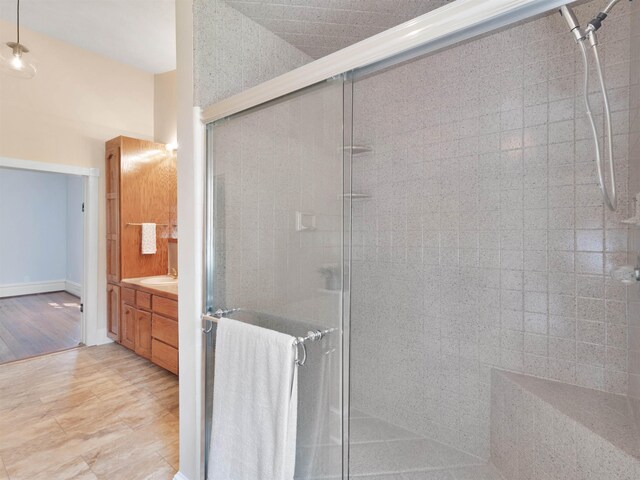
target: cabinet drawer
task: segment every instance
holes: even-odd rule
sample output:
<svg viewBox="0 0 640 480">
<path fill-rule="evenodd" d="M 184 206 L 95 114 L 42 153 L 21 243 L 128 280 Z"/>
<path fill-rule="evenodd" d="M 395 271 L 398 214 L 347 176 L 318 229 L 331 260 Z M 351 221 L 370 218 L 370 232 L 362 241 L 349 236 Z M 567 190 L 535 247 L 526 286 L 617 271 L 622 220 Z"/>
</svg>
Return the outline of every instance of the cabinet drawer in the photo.
<svg viewBox="0 0 640 480">
<path fill-rule="evenodd" d="M 136 291 L 136 305 L 139 309 L 140 308 L 151 310 L 151 294 L 140 291 Z"/>
<path fill-rule="evenodd" d="M 153 311 L 160 314 L 173 319 L 178 319 L 178 302 L 167 298 L 155 295 L 153 297 Z"/>
<path fill-rule="evenodd" d="M 152 362 L 168 370 L 177 375 L 178 373 L 178 350 L 154 338 L 152 340 Z"/>
<path fill-rule="evenodd" d="M 122 291 L 121 295 L 122 297 L 122 301 L 127 304 L 133 306 L 135 306 L 135 297 L 136 293 L 135 289 L 130 288 L 122 287 Z"/>
<path fill-rule="evenodd" d="M 178 348 L 178 325 L 177 321 L 164 317 L 154 313 L 152 317 L 152 329 L 151 333 L 152 337 L 157 339 L 173 347 Z"/>
</svg>

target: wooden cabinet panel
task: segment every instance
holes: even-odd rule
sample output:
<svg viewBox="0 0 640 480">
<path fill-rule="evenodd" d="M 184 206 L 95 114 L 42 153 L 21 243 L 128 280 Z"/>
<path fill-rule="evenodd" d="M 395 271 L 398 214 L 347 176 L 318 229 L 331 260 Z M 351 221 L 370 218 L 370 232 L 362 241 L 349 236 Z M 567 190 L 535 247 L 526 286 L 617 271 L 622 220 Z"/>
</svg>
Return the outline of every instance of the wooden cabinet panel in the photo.
<svg viewBox="0 0 640 480">
<path fill-rule="evenodd" d="M 154 338 L 152 340 L 152 362 L 168 370 L 177 375 L 178 373 L 178 350 Z"/>
<path fill-rule="evenodd" d="M 152 317 L 151 313 L 140 310 L 136 310 L 135 315 L 135 353 L 146 358 L 151 359 L 152 349 L 151 341 L 152 339 Z"/>
<path fill-rule="evenodd" d="M 120 342 L 120 337 L 120 287 L 117 285 L 107 284 L 107 335 L 115 341 Z"/>
<path fill-rule="evenodd" d="M 124 279 L 166 274 L 168 267 L 167 240 L 171 235 L 177 222 L 177 178 L 176 157 L 167 151 L 166 145 L 127 137 L 119 137 L 120 147 L 120 190 L 119 194 L 120 212 L 120 228 L 121 274 Z M 157 223 L 157 253 L 153 255 L 141 255 L 141 226 L 128 224 L 152 222 Z"/>
<path fill-rule="evenodd" d="M 120 148 L 117 142 L 111 141 L 106 144 L 105 158 L 106 186 L 106 226 L 107 248 L 107 279 L 111 282 L 119 282 L 121 278 L 120 261 L 120 208 L 119 203 L 120 181 Z"/>
<path fill-rule="evenodd" d="M 167 298 L 154 295 L 152 302 L 153 312 L 158 313 L 167 317 L 174 319 L 178 319 L 178 302 Z"/>
<path fill-rule="evenodd" d="M 138 290 L 136 293 L 136 306 L 139 308 L 148 309 L 146 310 L 151 310 L 151 305 L 152 303 L 151 298 L 151 294 L 144 292 Z"/>
<path fill-rule="evenodd" d="M 107 237 L 106 243 L 107 251 L 107 281 L 116 283 L 120 281 L 119 257 L 118 240 L 116 236 L 112 235 Z"/>
<path fill-rule="evenodd" d="M 108 194 L 106 200 L 106 210 L 107 214 L 106 219 L 106 231 L 107 235 L 117 235 L 119 230 L 119 210 L 118 197 L 114 194 Z"/>
<path fill-rule="evenodd" d="M 117 195 L 120 190 L 120 164 L 121 160 L 120 155 L 120 150 L 119 139 L 117 138 L 107 142 L 105 152 L 105 169 L 106 173 L 105 182 L 105 186 L 107 195 Z"/>
<path fill-rule="evenodd" d="M 121 328 L 120 339 L 120 343 L 124 346 L 132 350 L 136 349 L 135 348 L 135 308 L 129 305 L 123 304 L 122 309 L 122 314 L 120 326 Z"/>
<path fill-rule="evenodd" d="M 131 288 L 123 287 L 121 287 L 121 290 L 122 302 L 129 305 L 134 306 L 135 306 L 135 304 L 136 290 Z"/>
<path fill-rule="evenodd" d="M 157 314 L 153 314 L 152 321 L 152 336 L 157 339 L 173 347 L 178 348 L 178 321 L 161 316 Z"/>
</svg>

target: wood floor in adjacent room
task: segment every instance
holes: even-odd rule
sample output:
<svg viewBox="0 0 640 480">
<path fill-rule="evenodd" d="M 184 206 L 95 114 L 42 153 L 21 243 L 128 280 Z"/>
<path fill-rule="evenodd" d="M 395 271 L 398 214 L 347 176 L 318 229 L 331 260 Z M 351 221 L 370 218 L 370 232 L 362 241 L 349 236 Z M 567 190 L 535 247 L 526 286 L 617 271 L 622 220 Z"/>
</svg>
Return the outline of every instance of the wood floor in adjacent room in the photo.
<svg viewBox="0 0 640 480">
<path fill-rule="evenodd" d="M 0 365 L 0 480 L 65 480 L 72 479 L 93 480 L 98 479 L 121 480 L 171 480 L 178 468 L 178 378 L 117 344 L 110 344 L 96 347 L 83 347 L 27 360 Z"/>
<path fill-rule="evenodd" d="M 81 324 L 80 299 L 66 292 L 53 292 L 40 294 L 4 298 L 0 298 L 0 364 L 21 359 L 68 349 L 79 345 L 81 338 L 80 334 Z"/>
</svg>

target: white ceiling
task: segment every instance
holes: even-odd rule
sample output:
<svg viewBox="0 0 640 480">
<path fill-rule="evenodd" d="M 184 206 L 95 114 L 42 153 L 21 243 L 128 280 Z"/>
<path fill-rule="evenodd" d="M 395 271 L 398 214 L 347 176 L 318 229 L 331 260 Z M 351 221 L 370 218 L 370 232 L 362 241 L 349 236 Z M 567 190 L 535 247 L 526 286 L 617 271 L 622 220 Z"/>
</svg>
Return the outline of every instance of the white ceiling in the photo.
<svg viewBox="0 0 640 480">
<path fill-rule="evenodd" d="M 229 5 L 268 29 L 299 49 L 316 59 L 338 50 L 449 3 L 452 0 L 226 0 Z"/>
<path fill-rule="evenodd" d="M 152 73 L 161 73 L 175 69 L 176 65 L 175 42 L 175 0 L 21 0 L 20 13 L 20 21 L 22 26 Z M 16 0 L 0 0 L 0 19 L 16 23 Z M 16 40 L 13 38 L 2 38 L 2 42 Z M 28 36 L 21 39 L 28 47 Z"/>
</svg>

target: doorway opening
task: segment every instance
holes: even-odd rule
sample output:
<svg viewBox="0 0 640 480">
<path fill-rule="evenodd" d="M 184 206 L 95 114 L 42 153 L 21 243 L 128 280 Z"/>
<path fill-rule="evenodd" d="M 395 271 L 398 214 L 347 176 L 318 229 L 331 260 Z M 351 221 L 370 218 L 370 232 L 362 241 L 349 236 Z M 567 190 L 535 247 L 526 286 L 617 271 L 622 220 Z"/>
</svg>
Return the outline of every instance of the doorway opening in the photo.
<svg viewBox="0 0 640 480">
<path fill-rule="evenodd" d="M 0 364 L 6 363 L 74 348 L 84 344 L 96 344 L 96 297 L 87 294 L 97 288 L 89 272 L 97 267 L 97 245 L 88 237 L 98 237 L 91 226 L 98 221 L 90 216 L 94 206 L 89 197 L 97 187 L 97 170 L 54 165 L 10 159 L 0 159 L 0 221 L 3 233 L 0 237 Z"/>
</svg>

